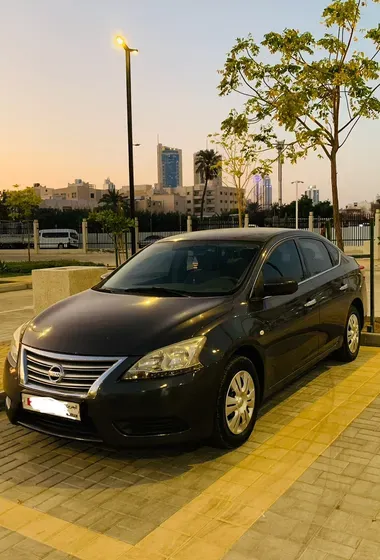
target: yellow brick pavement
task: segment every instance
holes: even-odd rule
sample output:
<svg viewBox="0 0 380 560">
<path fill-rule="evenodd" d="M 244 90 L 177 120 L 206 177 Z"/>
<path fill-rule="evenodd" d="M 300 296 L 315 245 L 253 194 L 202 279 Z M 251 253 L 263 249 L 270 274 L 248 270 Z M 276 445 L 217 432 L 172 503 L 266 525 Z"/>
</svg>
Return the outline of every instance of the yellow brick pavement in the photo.
<svg viewBox="0 0 380 560">
<path fill-rule="evenodd" d="M 256 443 L 249 453 L 241 454 L 241 460 L 236 462 L 215 482 L 209 484 L 203 492 L 167 519 L 134 546 L 90 529 L 84 528 L 5 498 L 0 498 L 0 526 L 50 546 L 63 553 L 70 554 L 82 560 L 102 558 L 109 560 L 161 560 L 165 559 L 182 560 L 221 560 L 240 537 L 268 510 L 371 403 L 380 393 L 380 353 L 373 349 L 363 348 L 358 363 L 334 368 L 335 378 L 328 369 L 312 381 L 307 387 L 318 389 L 324 384 L 326 388 L 324 395 L 311 404 L 305 402 L 305 406 L 272 436 L 265 438 L 260 444 L 259 437 L 268 426 L 279 424 L 283 413 L 304 398 L 306 390 L 302 388 L 261 417 L 251 441 Z M 340 372 L 351 372 L 344 377 L 340 377 Z"/>
</svg>

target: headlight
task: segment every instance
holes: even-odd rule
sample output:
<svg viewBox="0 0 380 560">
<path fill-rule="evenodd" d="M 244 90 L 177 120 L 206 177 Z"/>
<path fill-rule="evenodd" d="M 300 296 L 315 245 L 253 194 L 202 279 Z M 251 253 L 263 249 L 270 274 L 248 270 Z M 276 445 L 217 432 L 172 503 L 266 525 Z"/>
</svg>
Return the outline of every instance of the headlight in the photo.
<svg viewBox="0 0 380 560">
<path fill-rule="evenodd" d="M 17 330 L 13 333 L 13 335 L 10 348 L 10 355 L 12 359 L 15 363 L 17 363 L 20 346 L 22 337 L 26 329 L 28 322 L 15 329 Z"/>
<path fill-rule="evenodd" d="M 159 349 L 148 354 L 142 358 L 135 364 L 131 368 L 122 378 L 126 380 L 132 380 L 175 376 L 201 366 L 199 359 L 200 353 L 206 341 L 206 337 L 197 337 Z"/>
</svg>

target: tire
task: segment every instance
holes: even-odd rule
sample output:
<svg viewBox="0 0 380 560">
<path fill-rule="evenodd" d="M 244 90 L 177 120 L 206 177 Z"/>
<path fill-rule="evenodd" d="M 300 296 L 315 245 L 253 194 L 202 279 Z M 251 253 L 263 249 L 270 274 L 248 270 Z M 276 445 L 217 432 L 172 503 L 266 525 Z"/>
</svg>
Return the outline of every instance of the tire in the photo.
<svg viewBox="0 0 380 560">
<path fill-rule="evenodd" d="M 356 307 L 352 305 L 349 310 L 348 317 L 346 322 L 343 345 L 336 353 L 336 356 L 339 361 L 346 362 L 351 362 L 356 359 L 360 349 L 361 329 L 361 320 L 360 315 Z"/>
<path fill-rule="evenodd" d="M 64 247 L 65 246 L 61 243 L 59 244 L 58 245 L 58 249 L 63 249 Z"/>
<path fill-rule="evenodd" d="M 226 449 L 230 449 L 238 447 L 244 443 L 248 439 L 251 434 L 256 421 L 259 407 L 260 397 L 260 385 L 255 367 L 251 360 L 245 357 L 237 356 L 228 363 L 225 369 L 218 396 L 214 425 L 214 431 L 212 437 L 212 443 L 217 447 Z M 238 410 L 231 409 L 231 413 L 227 414 L 226 408 L 227 402 L 227 396 L 230 400 L 231 407 L 236 406 L 233 402 L 238 396 L 233 387 L 244 387 L 244 383 L 248 390 L 248 397 L 252 394 L 252 399 L 245 400 L 245 407 Z M 243 391 L 242 398 L 246 399 L 246 395 Z M 239 383 L 236 386 L 234 382 Z M 243 415 L 240 413 L 243 409 Z"/>
</svg>

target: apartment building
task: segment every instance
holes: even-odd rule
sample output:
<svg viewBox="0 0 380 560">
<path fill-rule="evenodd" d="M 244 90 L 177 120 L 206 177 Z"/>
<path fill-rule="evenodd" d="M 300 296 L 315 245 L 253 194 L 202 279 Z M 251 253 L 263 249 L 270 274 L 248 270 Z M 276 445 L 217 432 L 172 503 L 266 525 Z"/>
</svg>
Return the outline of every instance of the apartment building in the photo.
<svg viewBox="0 0 380 560">
<path fill-rule="evenodd" d="M 205 197 L 204 210 L 204 216 L 209 217 L 231 211 L 237 209 L 237 188 L 231 187 L 221 186 L 219 180 L 217 179 L 208 184 Z M 204 185 L 196 185 L 194 186 L 184 187 L 176 189 L 183 197 L 186 197 L 186 213 L 194 215 L 200 215 L 201 207 L 201 203 Z"/>
</svg>

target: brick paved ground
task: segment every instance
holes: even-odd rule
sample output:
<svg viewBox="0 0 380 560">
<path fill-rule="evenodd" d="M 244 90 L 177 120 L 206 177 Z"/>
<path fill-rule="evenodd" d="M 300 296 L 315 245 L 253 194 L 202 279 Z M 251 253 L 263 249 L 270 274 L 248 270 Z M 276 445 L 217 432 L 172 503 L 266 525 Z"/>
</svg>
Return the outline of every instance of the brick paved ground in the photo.
<svg viewBox="0 0 380 560">
<path fill-rule="evenodd" d="M 266 404 L 250 441 L 238 450 L 226 453 L 204 446 L 158 450 L 116 452 L 84 444 L 70 443 L 9 425 L 4 412 L 0 412 L 0 559 L 94 560 L 101 559 L 160 560 L 171 558 L 178 560 L 294 560 L 380 559 L 380 553 L 380 429 L 380 353 L 373 349 L 363 349 L 356 363 L 342 366 L 331 362 L 323 364 Z"/>
<path fill-rule="evenodd" d="M 33 317 L 33 295 L 32 290 L 23 290 L 21 291 L 0 293 L 0 343 L 8 342 L 11 338 L 13 333 L 19 326 Z"/>
</svg>

